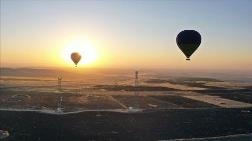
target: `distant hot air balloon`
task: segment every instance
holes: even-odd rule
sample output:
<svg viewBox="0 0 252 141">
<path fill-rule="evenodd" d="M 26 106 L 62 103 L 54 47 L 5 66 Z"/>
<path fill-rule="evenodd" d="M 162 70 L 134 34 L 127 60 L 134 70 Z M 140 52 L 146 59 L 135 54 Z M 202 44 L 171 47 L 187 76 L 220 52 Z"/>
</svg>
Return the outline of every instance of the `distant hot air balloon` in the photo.
<svg viewBox="0 0 252 141">
<path fill-rule="evenodd" d="M 193 54 L 200 45 L 201 43 L 201 36 L 198 31 L 192 30 L 183 30 L 185 31 L 181 31 L 177 36 L 176 40 L 177 44 L 180 49 L 184 54 L 187 58 L 186 60 L 190 60 L 190 56 Z"/>
<path fill-rule="evenodd" d="M 73 62 L 74 62 L 76 67 L 77 67 L 77 65 L 81 58 L 81 55 L 79 53 L 75 52 L 74 51 L 71 55 L 71 58 Z"/>
</svg>

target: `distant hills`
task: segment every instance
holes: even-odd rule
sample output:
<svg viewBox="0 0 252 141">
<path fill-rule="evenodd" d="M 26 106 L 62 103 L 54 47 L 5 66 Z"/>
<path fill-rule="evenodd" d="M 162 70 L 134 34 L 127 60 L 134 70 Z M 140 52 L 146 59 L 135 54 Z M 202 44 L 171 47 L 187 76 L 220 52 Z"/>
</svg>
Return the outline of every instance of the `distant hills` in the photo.
<svg viewBox="0 0 252 141">
<path fill-rule="evenodd" d="M 46 69 L 40 69 L 24 68 L 16 68 L 18 69 L 10 68 L 1 68 L 1 76 L 19 76 L 30 77 L 28 76 L 32 77 L 41 76 L 41 77 L 46 76 L 55 76 L 53 77 L 57 76 L 58 72 L 56 70 Z"/>
<path fill-rule="evenodd" d="M 60 75 L 64 76 L 64 78 L 77 79 L 81 79 L 89 77 L 94 78 L 98 77 L 96 76 L 103 77 L 123 77 L 134 78 L 134 72 L 137 70 L 131 69 L 120 69 L 90 68 L 79 68 L 67 69 L 45 68 L 0 68 L 0 76 L 24 77 L 51 77 L 55 78 L 59 76 Z M 196 71 L 184 70 L 178 70 L 170 69 L 172 70 L 166 69 L 161 70 L 155 69 L 140 69 L 139 72 L 139 76 L 142 77 L 153 77 L 162 79 L 165 78 L 170 78 L 175 77 L 175 78 L 179 77 L 183 79 L 190 77 L 190 80 L 195 77 L 196 78 L 202 78 L 204 81 L 207 77 L 208 82 L 210 77 L 213 81 L 220 80 L 227 80 L 252 83 L 252 73 L 235 72 L 229 71 L 231 72 L 221 71 L 213 71 L 207 70 L 209 71 L 200 70 Z"/>
</svg>

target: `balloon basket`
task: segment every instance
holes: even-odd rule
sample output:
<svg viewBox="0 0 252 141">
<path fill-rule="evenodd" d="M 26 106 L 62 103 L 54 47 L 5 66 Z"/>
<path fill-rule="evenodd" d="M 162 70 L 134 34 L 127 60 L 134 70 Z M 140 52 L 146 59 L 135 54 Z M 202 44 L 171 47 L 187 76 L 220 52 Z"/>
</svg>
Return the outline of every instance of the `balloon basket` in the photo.
<svg viewBox="0 0 252 141">
<path fill-rule="evenodd" d="M 190 58 L 185 59 L 189 61 L 190 61 Z"/>
</svg>

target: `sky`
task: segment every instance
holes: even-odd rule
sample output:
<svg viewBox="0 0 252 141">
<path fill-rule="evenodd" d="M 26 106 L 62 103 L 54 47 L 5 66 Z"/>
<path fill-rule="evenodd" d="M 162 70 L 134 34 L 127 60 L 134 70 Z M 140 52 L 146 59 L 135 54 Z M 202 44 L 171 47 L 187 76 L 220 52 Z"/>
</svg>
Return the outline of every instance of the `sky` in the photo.
<svg viewBox="0 0 252 141">
<path fill-rule="evenodd" d="M 249 70 L 252 70 L 252 33 L 252 1 L 248 0 L 144 0 L 137 1 L 131 0 L 122 1 L 110 0 L 104 1 L 70 0 L 1 0 L 1 67 L 73 67 L 74 65 L 70 59 L 71 48 L 78 46 L 82 48 L 87 54 L 83 55 L 82 62 L 78 67 L 121 68 L 133 68 L 137 69 L 144 68 L 201 69 Z M 190 61 L 185 61 L 186 58 L 176 45 L 176 35 L 183 30 L 196 30 L 202 35 L 202 42 L 199 48 L 192 56 Z"/>
</svg>

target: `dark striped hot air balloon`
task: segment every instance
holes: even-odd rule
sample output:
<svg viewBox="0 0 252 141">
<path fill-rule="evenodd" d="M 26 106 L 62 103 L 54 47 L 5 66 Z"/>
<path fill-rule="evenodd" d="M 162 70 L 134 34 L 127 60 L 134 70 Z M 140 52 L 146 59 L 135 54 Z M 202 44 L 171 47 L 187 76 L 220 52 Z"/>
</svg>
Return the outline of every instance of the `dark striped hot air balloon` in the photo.
<svg viewBox="0 0 252 141">
<path fill-rule="evenodd" d="M 77 52 L 73 52 L 71 55 L 71 58 L 74 63 L 75 63 L 75 67 L 77 67 L 77 65 L 81 59 L 81 55 Z"/>
<path fill-rule="evenodd" d="M 187 58 L 186 60 L 190 60 L 190 56 L 195 52 L 200 45 L 201 43 L 201 36 L 198 31 L 192 30 L 184 30 L 180 32 L 177 36 L 176 40 L 177 44 L 180 49 L 184 54 Z"/>
</svg>

